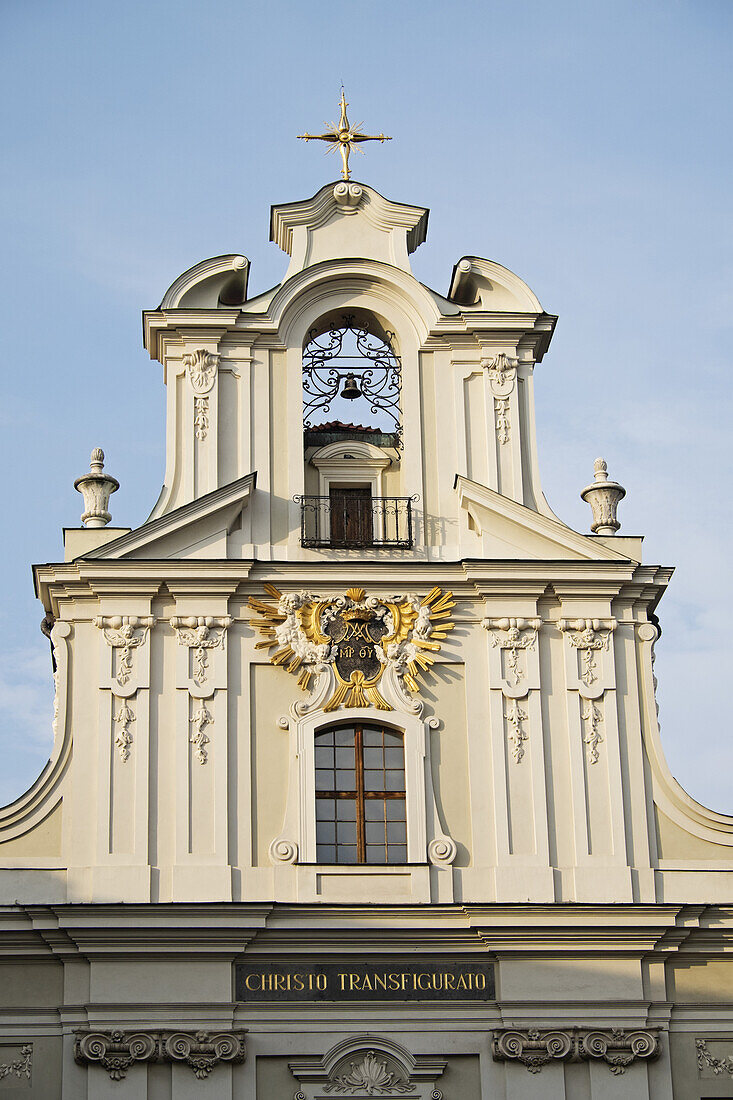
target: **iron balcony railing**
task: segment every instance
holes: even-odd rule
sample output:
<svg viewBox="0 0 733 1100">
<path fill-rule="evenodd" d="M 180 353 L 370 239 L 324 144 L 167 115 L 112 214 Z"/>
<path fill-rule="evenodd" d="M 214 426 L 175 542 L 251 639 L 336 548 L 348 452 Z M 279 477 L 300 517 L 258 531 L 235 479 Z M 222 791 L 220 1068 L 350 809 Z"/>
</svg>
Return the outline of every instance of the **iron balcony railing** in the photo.
<svg viewBox="0 0 733 1100">
<path fill-rule="evenodd" d="M 373 497 L 346 490 L 327 496 L 304 495 L 293 498 L 301 506 L 301 545 L 308 548 L 353 549 L 375 547 L 413 548 L 412 504 L 418 497 Z"/>
</svg>

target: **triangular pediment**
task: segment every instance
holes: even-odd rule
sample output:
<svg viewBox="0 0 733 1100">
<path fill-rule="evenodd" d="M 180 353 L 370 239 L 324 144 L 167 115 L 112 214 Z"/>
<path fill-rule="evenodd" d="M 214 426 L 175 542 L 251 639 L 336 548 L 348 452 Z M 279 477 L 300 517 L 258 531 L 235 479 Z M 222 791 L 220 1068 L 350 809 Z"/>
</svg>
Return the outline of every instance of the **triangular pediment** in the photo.
<svg viewBox="0 0 733 1100">
<path fill-rule="evenodd" d="M 549 518 L 487 487 L 457 474 L 454 486 L 459 498 L 461 508 L 466 511 L 469 526 L 482 540 L 481 552 L 483 557 L 494 559 L 538 560 L 627 561 L 628 555 L 615 550 L 596 539 L 576 532 L 560 522 Z"/>
<path fill-rule="evenodd" d="M 228 539 L 232 531 L 240 525 L 242 513 L 247 506 L 255 487 L 256 473 L 251 474 L 192 501 L 159 517 L 84 555 L 85 558 L 102 559 L 224 559 L 228 557 Z"/>
</svg>

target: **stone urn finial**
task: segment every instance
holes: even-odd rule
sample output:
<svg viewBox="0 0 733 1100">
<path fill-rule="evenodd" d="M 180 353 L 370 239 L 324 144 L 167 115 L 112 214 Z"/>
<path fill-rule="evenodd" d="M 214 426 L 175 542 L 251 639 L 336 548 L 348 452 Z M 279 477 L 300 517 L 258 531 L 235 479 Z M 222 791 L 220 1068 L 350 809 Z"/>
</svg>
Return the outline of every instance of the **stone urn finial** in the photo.
<svg viewBox="0 0 733 1100">
<path fill-rule="evenodd" d="M 583 490 L 580 495 L 591 507 L 593 513 L 592 532 L 603 535 L 613 535 L 618 531 L 621 525 L 616 516 L 618 504 L 626 494 L 626 490 L 617 482 L 608 479 L 607 464 L 603 458 L 597 458 L 594 463 L 594 482 Z"/>
<path fill-rule="evenodd" d="M 81 517 L 82 524 L 88 528 L 102 528 L 111 521 L 111 515 L 108 510 L 109 499 L 112 493 L 119 488 L 119 482 L 114 478 L 103 472 L 104 462 L 104 452 L 99 448 L 95 448 L 92 452 L 90 458 L 90 472 L 74 481 L 74 486 L 83 496 L 85 510 Z"/>
</svg>

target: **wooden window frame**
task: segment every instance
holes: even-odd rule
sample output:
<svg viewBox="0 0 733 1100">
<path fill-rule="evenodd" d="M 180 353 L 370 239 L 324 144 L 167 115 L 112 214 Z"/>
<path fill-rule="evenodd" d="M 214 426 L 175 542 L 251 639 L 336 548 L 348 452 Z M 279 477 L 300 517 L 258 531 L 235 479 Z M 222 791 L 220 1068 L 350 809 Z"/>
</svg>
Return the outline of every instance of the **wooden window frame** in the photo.
<svg viewBox="0 0 733 1100">
<path fill-rule="evenodd" d="M 389 842 L 385 831 L 384 864 L 375 864 L 367 863 L 366 854 L 366 802 L 370 800 L 401 800 L 405 805 L 405 846 L 407 842 L 407 811 L 406 768 L 404 734 L 389 727 L 369 722 L 355 722 L 353 726 L 354 732 L 355 791 L 329 790 L 315 790 L 315 799 L 342 800 L 353 800 L 356 804 L 356 831 L 357 865 L 380 866 L 389 866 Z M 385 732 L 395 735 L 399 735 L 401 740 L 403 787 L 401 791 L 387 791 L 386 786 L 386 771 L 396 769 L 386 769 L 383 758 L 382 771 L 385 775 L 384 789 L 370 792 L 365 789 L 364 770 L 364 753 L 363 734 L 365 725 L 382 733 L 383 741 Z M 343 725 L 322 728 L 316 731 L 316 735 L 352 728 L 352 723 Z M 338 839 L 334 844 L 337 857 L 339 848 Z"/>
</svg>

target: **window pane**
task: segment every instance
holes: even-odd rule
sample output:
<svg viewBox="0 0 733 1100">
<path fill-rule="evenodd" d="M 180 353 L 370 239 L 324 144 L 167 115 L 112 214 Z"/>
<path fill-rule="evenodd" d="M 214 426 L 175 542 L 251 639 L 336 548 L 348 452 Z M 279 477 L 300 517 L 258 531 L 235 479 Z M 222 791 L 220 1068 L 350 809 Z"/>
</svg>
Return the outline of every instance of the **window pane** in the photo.
<svg viewBox="0 0 733 1100">
<path fill-rule="evenodd" d="M 384 843 L 385 833 L 385 827 L 383 822 L 366 822 L 365 829 L 367 844 L 374 843 Z"/>
<path fill-rule="evenodd" d="M 317 821 L 328 820 L 334 821 L 336 814 L 336 804 L 334 800 L 319 798 L 316 801 L 316 817 Z"/>
<path fill-rule="evenodd" d="M 315 781 L 316 790 L 334 790 L 334 774 L 331 770 L 317 769 Z"/>
<path fill-rule="evenodd" d="M 386 772 L 386 789 L 389 791 L 404 791 L 404 774 L 402 771 L 390 770 Z"/>
<path fill-rule="evenodd" d="M 334 735 L 333 731 L 325 731 L 316 734 L 315 738 L 316 746 L 333 746 L 334 742 Z"/>
<path fill-rule="evenodd" d="M 388 851 L 387 862 L 392 863 L 407 863 L 407 851 L 406 846 L 400 845 L 390 845 Z"/>
<path fill-rule="evenodd" d="M 387 840 L 390 845 L 395 844 L 402 845 L 406 844 L 406 826 L 404 822 L 390 822 L 387 826 Z"/>
<path fill-rule="evenodd" d="M 402 751 L 403 741 L 403 735 L 398 733 L 392 732 L 384 729 L 384 742 L 385 746 L 394 746 L 399 747 Z"/>
<path fill-rule="evenodd" d="M 340 863 L 353 864 L 357 862 L 357 852 L 356 845 L 345 845 L 338 848 L 338 862 Z"/>
<path fill-rule="evenodd" d="M 403 752 L 401 747 L 389 747 L 385 749 L 385 763 L 388 768 L 398 768 L 403 769 Z"/>
<path fill-rule="evenodd" d="M 405 801 L 402 799 L 391 799 L 386 801 L 386 816 L 388 821 L 405 820 Z"/>
<path fill-rule="evenodd" d="M 356 804 L 354 800 L 340 799 L 336 802 L 337 812 L 337 819 L 340 821 L 356 821 Z"/>
<path fill-rule="evenodd" d="M 335 731 L 330 735 L 335 741 L 336 746 L 343 747 L 353 746 L 354 742 L 354 732 L 353 728 L 343 728 Z"/>
<path fill-rule="evenodd" d="M 367 822 L 372 821 L 383 821 L 384 817 L 384 802 L 380 799 L 370 799 L 365 801 L 365 818 Z"/>
<path fill-rule="evenodd" d="M 336 782 L 335 789 L 341 791 L 355 791 L 355 775 L 353 770 L 337 770 L 335 774 L 336 776 Z"/>
<path fill-rule="evenodd" d="M 351 747 L 341 748 L 337 748 L 335 751 L 335 759 L 337 768 L 354 769 L 354 750 L 352 745 Z"/>
<path fill-rule="evenodd" d="M 335 823 L 326 821 L 319 821 L 317 827 L 317 843 L 320 848 L 320 844 L 335 844 L 336 836 L 336 828 Z"/>
<path fill-rule="evenodd" d="M 317 861 L 321 863 L 336 863 L 336 848 L 333 846 L 318 844 L 317 849 Z"/>
<path fill-rule="evenodd" d="M 374 864 L 375 863 L 383 864 L 387 862 L 384 844 L 376 845 L 368 845 L 366 847 L 366 862 Z"/>
<path fill-rule="evenodd" d="M 356 822 L 339 822 L 338 829 L 338 841 L 339 845 L 346 844 L 356 844 Z"/>
<path fill-rule="evenodd" d="M 364 747 L 377 747 L 381 748 L 383 741 L 383 732 L 380 728 L 376 728 L 365 726 L 362 733 L 362 738 Z"/>
<path fill-rule="evenodd" d="M 364 775 L 364 784 L 365 790 L 372 791 L 379 791 L 384 790 L 384 773 L 380 770 L 365 770 Z"/>
<path fill-rule="evenodd" d="M 364 764 L 365 768 L 374 768 L 381 769 L 383 765 L 383 755 L 381 747 L 379 748 L 371 747 L 364 747 Z"/>
<path fill-rule="evenodd" d="M 332 747 L 320 745 L 316 745 L 315 752 L 315 761 L 316 767 L 334 767 L 334 751 Z"/>
</svg>

